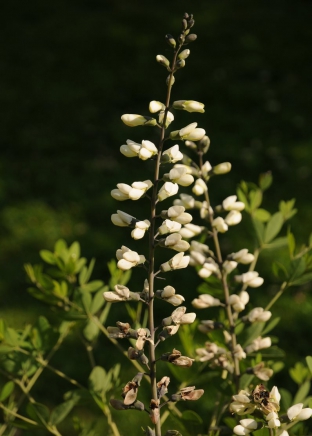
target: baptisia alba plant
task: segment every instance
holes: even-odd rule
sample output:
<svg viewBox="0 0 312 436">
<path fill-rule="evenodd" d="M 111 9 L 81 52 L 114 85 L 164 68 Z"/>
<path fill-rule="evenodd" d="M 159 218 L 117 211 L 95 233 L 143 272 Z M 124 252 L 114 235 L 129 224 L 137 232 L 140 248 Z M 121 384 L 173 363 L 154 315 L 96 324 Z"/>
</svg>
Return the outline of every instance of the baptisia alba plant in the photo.
<svg viewBox="0 0 312 436">
<path fill-rule="evenodd" d="M 150 160 L 154 163 L 153 176 L 146 182 L 119 183 L 111 195 L 118 201 L 146 198 L 150 203 L 150 209 L 146 216 L 137 219 L 120 210 L 111 217 L 115 225 L 133 228 L 131 235 L 136 240 L 148 233 L 148 248 L 142 249 L 145 254 L 139 254 L 126 247 L 117 250 L 118 267 L 122 270 L 137 267 L 145 267 L 146 277 L 142 290 L 133 297 L 133 291 L 116 288 L 115 293 L 104 293 L 104 299 L 115 302 L 133 300 L 144 302 L 148 312 L 148 326 L 134 330 L 130 328 L 122 337 L 137 339 L 129 349 L 128 356 L 146 366 L 145 374 L 151 383 L 150 405 L 143 405 L 140 400 L 140 383 L 142 376 L 137 375 L 125 386 L 121 400 L 113 399 L 110 404 L 118 410 L 135 409 L 147 411 L 154 426 L 145 428 L 146 435 L 161 436 L 161 410 L 164 405 L 183 399 L 198 399 L 204 394 L 202 389 L 182 388 L 179 393 L 164 397 L 170 389 L 168 375 L 158 381 L 156 369 L 163 361 L 180 366 L 191 367 L 195 358 L 202 363 L 200 371 L 210 370 L 219 377 L 220 386 L 208 431 L 209 435 L 222 434 L 225 423 L 237 436 L 267 429 L 267 434 L 285 434 L 297 422 L 309 418 L 311 409 L 300 402 L 287 408 L 286 415 L 280 415 L 280 394 L 276 385 L 269 391 L 264 385 L 282 365 L 273 359 L 283 356 L 268 334 L 276 324 L 270 309 L 284 291 L 299 280 L 311 281 L 311 258 L 307 257 L 311 249 L 311 243 L 295 256 L 294 237 L 289 231 L 288 236 L 278 237 L 283 225 L 295 212 L 292 202 L 281 202 L 279 211 L 272 215 L 260 206 L 264 192 L 272 183 L 272 175 L 268 173 L 260 177 L 259 187 L 243 182 L 236 194 L 232 193 L 218 205 L 212 205 L 210 194 L 210 182 L 212 178 L 227 175 L 231 170 L 231 162 L 224 162 L 214 165 L 204 158 L 210 147 L 210 139 L 196 121 L 185 126 L 172 128 L 178 118 L 176 111 L 204 113 L 204 103 L 191 100 L 178 100 L 171 102 L 171 92 L 177 74 L 186 64 L 190 51 L 185 45 L 195 41 L 197 35 L 190 33 L 194 23 L 193 15 L 185 14 L 182 21 L 182 33 L 176 38 L 169 34 L 165 37 L 173 52 L 172 61 L 163 55 L 156 55 L 156 61 L 168 71 L 165 102 L 154 100 L 149 103 L 150 116 L 127 113 L 120 118 L 128 127 L 149 126 L 159 131 L 159 140 L 155 144 L 149 140 L 135 141 L 129 139 L 119 149 L 126 158 Z M 195 313 L 186 313 L 186 307 L 180 306 L 164 319 L 158 308 L 157 298 L 177 307 L 186 300 L 170 284 L 157 290 L 156 279 L 168 279 L 167 272 L 194 266 L 202 281 L 201 294 L 191 302 L 196 310 L 214 309 L 215 319 L 202 320 L 197 327 L 206 337 L 203 347 L 188 347 L 193 356 L 183 356 L 176 348 L 159 356 L 155 350 L 160 341 L 173 340 L 172 336 L 178 334 L 184 344 L 188 343 L 187 332 L 194 332 L 191 326 L 196 317 Z M 287 246 L 291 245 L 292 255 L 289 272 L 283 269 L 285 277 L 278 292 L 265 307 L 252 307 L 252 290 L 264 286 L 264 279 L 256 269 L 258 258 L 264 250 Z M 229 254 L 222 253 L 220 237 L 241 223 L 246 211 L 250 217 L 256 236 L 252 253 L 244 246 Z M 179 252 L 166 262 L 159 264 L 158 251 L 161 247 Z M 161 210 L 161 203 L 173 196 L 173 205 L 166 210 Z M 235 414 L 248 416 L 237 424 L 233 418 Z M 301 261 L 301 273 L 292 272 Z M 189 151 L 189 157 L 181 147 L 181 142 Z M 181 187 L 189 187 L 187 192 L 181 192 Z M 174 429 L 165 434 L 178 434 Z M 116 327 L 109 327 L 109 331 L 115 331 Z M 193 378 L 186 375 L 185 382 Z M 179 329 L 184 324 L 189 328 Z M 233 400 L 230 405 L 229 392 Z M 193 216 L 200 219 L 195 223 Z"/>
<path fill-rule="evenodd" d="M 132 159 L 139 163 L 137 180 L 127 180 L 127 174 L 110 192 L 117 205 L 110 221 L 129 237 L 125 245 L 116 248 L 116 259 L 108 263 L 110 278 L 108 283 L 91 279 L 95 261 L 81 257 L 79 242 L 69 245 L 63 239 L 56 242 L 53 251 L 41 250 L 40 255 L 46 266 L 25 264 L 31 295 L 50 306 L 47 316 L 40 316 L 37 322 L 22 329 L 13 329 L 0 319 L 0 377 L 6 381 L 0 388 L 0 435 L 14 436 L 20 427 L 33 434 L 67 435 L 70 422 L 76 436 L 122 435 L 121 430 L 126 415 L 128 436 L 143 434 L 150 436 L 224 436 L 228 435 L 291 436 L 308 434 L 307 423 L 312 415 L 311 379 L 312 375 L 312 357 L 307 355 L 305 364 L 299 361 L 288 371 L 297 389 L 292 393 L 271 379 L 285 364 L 284 353 L 277 347 L 277 337 L 270 335 L 279 320 L 274 314 L 273 306 L 289 288 L 308 284 L 312 279 L 312 236 L 307 245 L 299 246 L 289 226 L 284 226 L 296 212 L 293 200 L 280 202 L 274 214 L 262 207 L 264 197 L 273 180 L 270 172 L 260 175 L 258 184 L 243 182 L 215 204 L 212 180 L 230 176 L 231 162 L 214 163 L 206 159 L 211 143 L 205 131 L 193 118 L 205 112 L 204 104 L 182 94 L 182 99 L 172 101 L 171 92 L 180 70 L 185 67 L 191 53 L 189 47 L 197 38 L 192 31 L 194 20 L 192 15 L 184 14 L 181 31 L 176 38 L 167 33 L 166 40 L 172 51 L 172 56 L 156 55 L 156 61 L 166 72 L 166 89 L 163 101 L 153 100 L 146 104 L 147 114 L 123 114 L 121 119 L 130 136 L 120 148 L 122 159 Z M 63 393 L 61 403 L 53 406 L 39 402 L 34 386 L 48 371 L 72 388 Z M 78 381 L 74 376 L 76 367 L 66 342 L 69 337 L 81 347 L 88 361 L 80 366 L 87 372 L 87 379 Z M 180 290 L 173 279 L 186 273 L 200 281 L 198 296 L 194 288 L 191 298 Z M 269 279 L 258 263 L 263 253 L 282 249 L 272 262 L 274 286 L 267 288 Z M 119 363 L 110 368 L 104 356 L 109 341 L 129 364 L 128 368 Z M 229 234 L 237 231 L 240 242 L 247 228 L 251 235 L 248 246 L 242 243 L 233 247 Z M 123 315 L 111 322 L 111 306 L 119 302 Z M 149 139 L 135 138 L 142 125 L 154 135 Z M 186 111 L 191 121 L 185 125 L 179 123 L 179 111 Z M 64 351 L 57 367 L 51 358 Z M 81 413 L 79 407 L 89 407 L 92 415 Z M 54 314 L 54 326 L 48 322 L 51 307 Z M 136 209 L 138 202 L 149 206 L 145 209 Z M 49 378 L 42 382 L 49 387 Z M 135 277 L 139 268 L 141 279 Z M 101 334 L 106 342 L 103 347 Z"/>
</svg>

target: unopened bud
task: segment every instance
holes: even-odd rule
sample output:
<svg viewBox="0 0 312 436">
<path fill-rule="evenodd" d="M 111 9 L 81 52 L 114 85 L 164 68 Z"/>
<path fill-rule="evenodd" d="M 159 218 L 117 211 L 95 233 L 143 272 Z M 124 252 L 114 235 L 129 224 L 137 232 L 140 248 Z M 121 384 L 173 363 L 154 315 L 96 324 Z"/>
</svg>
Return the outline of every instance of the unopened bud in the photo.
<svg viewBox="0 0 312 436">
<path fill-rule="evenodd" d="M 186 30 L 188 28 L 188 24 L 186 18 L 187 18 L 189 17 L 185 17 L 184 19 L 183 17 L 182 24 L 182 30 Z"/>
<path fill-rule="evenodd" d="M 195 34 L 189 34 L 185 39 L 185 43 L 189 43 L 193 42 L 197 39 L 197 35 Z"/>
<path fill-rule="evenodd" d="M 161 55 L 157 55 L 156 58 L 157 62 L 158 62 L 162 65 L 168 69 L 170 69 L 170 63 L 169 61 L 165 56 Z"/>
<path fill-rule="evenodd" d="M 169 75 L 166 80 L 166 85 L 169 86 L 169 85 L 172 86 L 173 86 L 173 85 L 175 82 L 175 77 L 172 75 L 173 76 Z"/>
<path fill-rule="evenodd" d="M 176 44 L 176 42 L 172 35 L 168 34 L 165 37 L 168 44 L 173 48 L 175 48 Z"/>
<path fill-rule="evenodd" d="M 178 58 L 182 60 L 187 58 L 190 54 L 190 50 L 188 49 L 186 49 L 182 51 L 178 56 Z"/>
<path fill-rule="evenodd" d="M 185 63 L 186 64 L 184 60 L 185 59 L 181 59 L 177 61 L 176 64 L 176 68 L 179 69 L 185 67 Z"/>
</svg>

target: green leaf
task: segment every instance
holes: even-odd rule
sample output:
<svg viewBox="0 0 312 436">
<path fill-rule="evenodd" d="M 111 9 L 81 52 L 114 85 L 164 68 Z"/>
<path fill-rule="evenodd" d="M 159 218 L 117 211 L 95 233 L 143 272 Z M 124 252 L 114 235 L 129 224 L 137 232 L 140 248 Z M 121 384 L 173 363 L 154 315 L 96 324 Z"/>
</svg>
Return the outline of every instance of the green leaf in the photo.
<svg viewBox="0 0 312 436">
<path fill-rule="evenodd" d="M 271 331 L 279 322 L 281 318 L 279 317 L 277 317 L 271 320 L 270 321 L 266 326 L 262 332 L 262 335 L 265 335 Z"/>
<path fill-rule="evenodd" d="M 90 312 L 91 304 L 92 302 L 92 298 L 89 292 L 85 291 L 80 291 L 81 293 L 81 299 L 84 307 L 86 311 L 86 312 Z"/>
<path fill-rule="evenodd" d="M 279 389 L 281 396 L 281 405 L 283 410 L 287 410 L 293 404 L 292 397 L 291 393 L 287 390 L 282 388 Z"/>
<path fill-rule="evenodd" d="M 95 392 L 100 393 L 102 392 L 105 380 L 107 376 L 107 374 L 103 367 L 97 366 L 95 367 L 94 367 L 89 377 L 89 389 Z"/>
<path fill-rule="evenodd" d="M 43 404 L 39 403 L 28 403 L 27 407 L 26 408 L 27 413 L 30 418 L 40 424 L 44 424 L 46 426 L 48 422 L 50 414 L 50 412 L 48 408 Z"/>
<path fill-rule="evenodd" d="M 103 292 L 101 288 L 94 296 L 91 304 L 90 311 L 91 314 L 94 314 L 101 309 L 105 302 L 104 298 L 103 297 Z"/>
<path fill-rule="evenodd" d="M 254 227 L 260 246 L 261 245 L 263 244 L 265 228 L 263 223 L 257 219 L 253 217 L 252 218 L 253 227 Z"/>
<path fill-rule="evenodd" d="M 254 377 L 254 375 L 244 374 L 240 377 L 239 383 L 240 389 L 244 389 L 248 388 L 252 381 Z"/>
<path fill-rule="evenodd" d="M 91 320 L 89 320 L 86 326 L 83 330 L 83 334 L 86 339 L 91 342 L 92 341 L 98 336 L 99 332 L 99 327 Z"/>
<path fill-rule="evenodd" d="M 243 202 L 245 204 L 245 208 L 246 212 L 249 212 L 250 210 L 249 203 L 245 194 L 242 189 L 238 188 L 237 189 L 237 194 L 239 201 Z"/>
<path fill-rule="evenodd" d="M 83 268 L 87 261 L 87 259 L 82 257 L 83 258 L 81 258 L 76 262 L 75 263 L 75 268 L 74 273 L 76 274 Z"/>
<path fill-rule="evenodd" d="M 290 285 L 295 286 L 297 286 L 305 284 L 311 281 L 312 281 L 312 272 L 304 274 L 299 278 L 290 282 Z"/>
<path fill-rule="evenodd" d="M 250 191 L 249 195 L 250 201 L 250 207 L 251 211 L 253 211 L 255 210 L 261 205 L 263 196 L 262 191 L 259 189 L 255 190 Z"/>
<path fill-rule="evenodd" d="M 8 381 L 3 387 L 0 394 L 0 402 L 2 402 L 4 401 L 10 396 L 14 389 L 14 382 L 12 381 Z"/>
<path fill-rule="evenodd" d="M 53 265 L 57 264 L 56 263 L 55 254 L 48 250 L 41 250 L 39 253 L 41 258 L 47 263 Z"/>
<path fill-rule="evenodd" d="M 244 348 L 248 345 L 255 339 L 259 337 L 262 333 L 265 323 L 263 322 L 258 322 L 251 325 L 251 326 L 244 330 L 242 336 L 246 338 L 242 346 Z"/>
<path fill-rule="evenodd" d="M 271 215 L 268 211 L 262 208 L 261 208 L 254 210 L 253 217 L 255 218 L 262 222 L 266 222 L 270 219 Z"/>
<path fill-rule="evenodd" d="M 81 270 L 81 271 L 79 275 L 79 283 L 81 286 L 88 282 L 92 274 L 95 263 L 95 259 L 94 258 L 90 260 L 89 267 L 84 266 Z"/>
<path fill-rule="evenodd" d="M 190 422 L 194 425 L 199 425 L 203 423 L 203 421 L 201 417 L 195 412 L 191 410 L 187 410 L 182 413 L 182 419 L 186 421 L 192 421 Z"/>
<path fill-rule="evenodd" d="M 294 367 L 289 370 L 290 375 L 293 380 L 299 385 L 301 385 L 307 377 L 309 372 L 308 368 L 305 367 L 301 362 L 297 362 Z"/>
<path fill-rule="evenodd" d="M 265 244 L 263 248 L 267 249 L 265 250 L 275 249 L 279 249 L 287 246 L 287 237 L 285 236 L 286 237 L 281 237 L 277 238 L 270 243 L 269 244 Z"/>
<path fill-rule="evenodd" d="M 95 280 L 93 281 L 88 283 L 81 286 L 81 290 L 82 289 L 85 291 L 92 292 L 96 291 L 104 285 L 103 281 L 99 280 Z"/>
<path fill-rule="evenodd" d="M 14 350 L 14 346 L 7 345 L 3 344 L 0 344 L 0 355 L 3 354 L 8 354 Z"/>
<path fill-rule="evenodd" d="M 71 257 L 74 261 L 77 261 L 80 257 L 80 246 L 79 242 L 75 241 L 76 242 L 73 242 L 71 246 L 70 246 L 68 250 Z"/>
<path fill-rule="evenodd" d="M 271 172 L 265 172 L 267 173 L 260 174 L 259 179 L 259 185 L 262 191 L 264 191 L 268 189 L 271 186 L 273 179 Z"/>
<path fill-rule="evenodd" d="M 56 243 L 54 247 L 54 252 L 59 255 L 62 255 L 66 250 L 67 252 L 68 247 L 66 241 L 62 239 L 59 239 Z"/>
<path fill-rule="evenodd" d="M 290 255 L 290 257 L 293 257 L 296 245 L 294 234 L 289 231 L 288 230 L 287 235 L 288 247 Z"/>
<path fill-rule="evenodd" d="M 312 375 L 312 356 L 307 356 L 306 358 L 306 362 L 311 375 Z"/>
<path fill-rule="evenodd" d="M 294 404 L 300 403 L 305 401 L 305 400 L 308 395 L 310 390 L 311 384 L 309 380 L 306 380 L 300 387 L 297 392 L 294 398 Z"/>
<path fill-rule="evenodd" d="M 52 425 L 56 425 L 63 421 L 70 412 L 75 405 L 77 401 L 71 400 L 65 402 L 58 405 L 51 413 L 50 418 L 50 422 Z"/>
<path fill-rule="evenodd" d="M 282 263 L 276 261 L 272 263 L 272 271 L 275 276 L 279 279 L 284 281 L 284 280 L 288 278 L 288 272 L 286 268 Z"/>
<path fill-rule="evenodd" d="M 276 212 L 270 219 L 267 224 L 265 231 L 264 238 L 264 242 L 267 243 L 271 241 L 280 231 L 284 222 L 282 213 L 280 212 Z"/>
</svg>

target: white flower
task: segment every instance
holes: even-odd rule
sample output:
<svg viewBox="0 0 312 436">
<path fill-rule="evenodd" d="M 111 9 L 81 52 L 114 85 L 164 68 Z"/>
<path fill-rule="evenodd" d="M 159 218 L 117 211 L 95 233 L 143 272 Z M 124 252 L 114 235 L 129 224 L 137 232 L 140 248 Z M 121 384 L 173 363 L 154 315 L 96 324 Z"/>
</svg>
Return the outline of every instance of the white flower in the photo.
<svg viewBox="0 0 312 436">
<path fill-rule="evenodd" d="M 162 103 L 158 101 L 151 101 L 149 104 L 149 110 L 151 113 L 155 113 L 162 110 L 165 110 L 165 105 Z"/>
<path fill-rule="evenodd" d="M 148 230 L 150 226 L 150 222 L 149 220 L 145 220 L 143 221 L 137 221 L 135 224 L 135 228 L 132 230 L 131 235 L 133 239 L 137 240 L 143 238 L 144 235 L 147 230 Z"/>
<path fill-rule="evenodd" d="M 116 302 L 125 301 L 130 299 L 130 291 L 126 286 L 120 285 L 119 286 L 118 284 L 114 286 L 115 292 L 104 292 L 103 295 L 104 299 L 109 302 Z"/>
<path fill-rule="evenodd" d="M 166 211 L 162 211 L 160 216 L 164 217 L 166 216 L 172 220 L 181 224 L 189 224 L 192 219 L 193 218 L 191 214 L 185 212 L 185 208 L 186 207 L 182 206 L 175 205 L 171 207 Z"/>
<path fill-rule="evenodd" d="M 176 139 L 181 138 L 179 139 L 194 141 L 198 141 L 204 137 L 206 132 L 205 131 L 205 130 L 201 128 L 197 128 L 197 123 L 192 123 L 187 126 L 177 131 L 174 131 L 170 133 L 170 138 L 172 139 Z"/>
<path fill-rule="evenodd" d="M 122 246 L 120 250 L 119 248 L 116 253 L 116 258 L 117 256 L 118 261 L 117 265 L 119 269 L 124 270 L 128 270 L 136 266 L 145 262 L 145 257 L 142 255 L 140 255 L 136 252 L 131 250 L 127 247 L 126 246 Z"/>
<path fill-rule="evenodd" d="M 237 435 L 242 436 L 247 435 L 252 432 L 256 430 L 258 427 L 258 422 L 253 419 L 244 419 L 240 421 L 240 425 L 235 426 L 233 430 L 233 432 Z"/>
<path fill-rule="evenodd" d="M 175 289 L 171 286 L 167 286 L 162 290 L 157 290 L 155 293 L 156 297 L 160 298 L 175 306 L 179 306 L 181 303 L 185 301 L 184 297 L 182 295 L 176 294 L 175 293 Z"/>
<path fill-rule="evenodd" d="M 202 265 L 205 263 L 207 255 L 209 252 L 209 247 L 205 244 L 203 244 L 193 240 L 192 242 L 191 240 L 190 255 L 190 264 L 193 266 L 198 265 Z"/>
<path fill-rule="evenodd" d="M 209 173 L 212 169 L 212 167 L 210 163 L 211 162 L 206 161 L 202 166 L 201 168 L 201 172 L 204 178 L 208 180 Z"/>
<path fill-rule="evenodd" d="M 188 266 L 190 258 L 189 256 L 184 256 L 183 252 L 177 254 L 172 258 L 168 261 L 164 263 L 160 266 L 161 271 L 166 272 L 173 270 L 185 268 Z"/>
<path fill-rule="evenodd" d="M 136 157 L 140 151 L 141 145 L 129 139 L 128 139 L 125 144 L 120 147 L 120 151 L 124 156 L 129 157 Z"/>
<path fill-rule="evenodd" d="M 137 221 L 136 218 L 122 211 L 118 210 L 117 209 L 117 214 L 112 214 L 111 217 L 111 221 L 112 221 L 114 225 L 122 227 L 127 227 L 134 224 Z"/>
<path fill-rule="evenodd" d="M 204 227 L 198 226 L 191 223 L 187 224 L 185 224 L 179 233 L 185 238 L 191 238 L 195 236 L 200 234 L 203 231 Z"/>
<path fill-rule="evenodd" d="M 217 275 L 219 275 L 219 267 L 217 263 L 210 257 L 206 261 L 203 265 L 203 267 L 198 271 L 198 275 L 202 278 L 207 278 L 211 276 L 214 272 Z"/>
<path fill-rule="evenodd" d="M 265 367 L 263 362 L 260 362 L 260 363 L 253 367 L 252 370 L 256 377 L 257 377 L 261 380 L 265 381 L 269 380 L 272 376 L 273 374 L 273 370 Z"/>
<path fill-rule="evenodd" d="M 158 200 L 161 201 L 162 201 L 171 196 L 175 195 L 178 191 L 179 187 L 178 188 L 178 184 L 169 182 L 165 182 L 163 186 L 161 188 L 158 193 Z"/>
<path fill-rule="evenodd" d="M 164 163 L 168 162 L 169 163 L 174 163 L 178 161 L 183 159 L 183 155 L 179 150 L 179 146 L 180 145 L 176 144 L 163 152 L 161 158 L 161 162 Z"/>
<path fill-rule="evenodd" d="M 250 253 L 248 253 L 248 249 L 241 249 L 241 250 L 235 253 L 230 254 L 228 257 L 230 259 L 234 260 L 239 263 L 244 264 L 250 264 L 254 259 L 254 255 Z"/>
<path fill-rule="evenodd" d="M 146 140 L 143 140 L 142 143 L 138 156 L 141 160 L 146 160 L 150 158 L 158 153 L 157 147 L 150 141 Z"/>
<path fill-rule="evenodd" d="M 204 113 L 204 104 L 196 101 L 188 100 L 181 100 L 173 102 L 173 108 L 176 109 L 181 110 L 185 110 L 188 112 L 195 112 Z"/>
<path fill-rule="evenodd" d="M 180 205 L 184 207 L 185 207 L 186 210 L 194 208 L 195 204 L 195 200 L 191 195 L 185 194 L 180 194 L 180 199 L 175 199 L 174 201 L 174 205 Z"/>
<path fill-rule="evenodd" d="M 143 182 L 134 182 L 131 186 L 123 183 L 116 184 L 118 189 L 111 190 L 111 196 L 115 199 L 119 201 L 124 201 L 129 199 L 133 200 L 137 200 L 143 196 L 148 189 L 152 186 L 152 182 L 149 180 L 147 180 Z"/>
<path fill-rule="evenodd" d="M 229 162 L 225 162 L 220 164 L 219 164 L 213 167 L 213 169 L 212 169 L 214 174 L 219 175 L 228 173 L 231 169 L 231 163 Z"/>
<path fill-rule="evenodd" d="M 151 117 L 146 117 L 136 114 L 125 114 L 121 116 L 121 120 L 128 126 L 133 127 L 141 125 L 156 125 L 156 119 L 150 118 Z"/>
<path fill-rule="evenodd" d="M 239 295 L 233 294 L 229 296 L 229 304 L 231 304 L 233 308 L 236 312 L 240 312 L 245 309 L 245 307 L 249 300 L 249 295 L 246 291 L 242 291 Z"/>
<path fill-rule="evenodd" d="M 279 405 L 281 397 L 281 396 L 277 387 L 275 386 L 274 385 L 270 392 L 270 397 L 278 408 L 279 410 Z M 271 340 L 270 338 L 266 338 L 262 339 L 260 337 L 263 345 L 266 341 L 266 346 L 261 348 L 266 348 L 270 346 L 271 346 Z"/>
<path fill-rule="evenodd" d="M 166 129 L 169 126 L 174 119 L 174 115 L 169 111 L 167 113 L 165 127 Z M 166 111 L 161 111 L 159 114 L 158 121 L 161 126 L 163 123 L 165 112 Z"/>
<path fill-rule="evenodd" d="M 246 358 L 246 354 L 240 344 L 237 344 L 234 349 L 233 352 L 234 356 L 239 360 L 245 359 Z"/>
<path fill-rule="evenodd" d="M 217 231 L 221 233 L 225 233 L 228 229 L 228 226 L 224 219 L 222 217 L 218 217 L 213 220 L 212 225 Z"/>
<path fill-rule="evenodd" d="M 272 411 L 267 415 L 265 415 L 265 417 L 268 422 L 268 427 L 271 428 L 275 428 L 280 427 L 281 424 L 279 419 L 278 418 L 278 414 L 276 412 Z"/>
<path fill-rule="evenodd" d="M 299 403 L 294 405 L 287 410 L 287 415 L 290 421 L 300 421 L 308 419 L 312 416 L 312 409 L 310 408 L 303 408 L 303 403 Z"/>
<path fill-rule="evenodd" d="M 182 225 L 180 223 L 167 219 L 163 222 L 163 223 L 158 229 L 159 234 L 163 234 L 177 232 L 180 230 Z"/>
<path fill-rule="evenodd" d="M 237 266 L 237 262 L 233 261 L 225 260 L 223 263 L 222 267 L 226 274 L 230 274 Z"/>
<path fill-rule="evenodd" d="M 189 243 L 183 240 L 182 241 L 182 236 L 178 233 L 173 233 L 166 237 L 164 244 L 167 247 L 180 252 L 184 252 L 188 250 L 190 246 Z"/>
<path fill-rule="evenodd" d="M 240 211 L 244 209 L 245 208 L 245 204 L 242 202 L 238 201 L 238 202 L 236 201 L 237 197 L 236 195 L 233 195 L 228 197 L 222 202 L 222 206 L 225 211 L 229 211 L 234 210 Z"/>
<path fill-rule="evenodd" d="M 259 273 L 255 271 L 250 271 L 238 276 L 236 276 L 234 277 L 236 281 L 236 282 L 246 284 L 247 286 L 255 288 L 260 286 L 262 285 L 264 281 L 263 278 L 259 277 Z"/>
<path fill-rule="evenodd" d="M 164 177 L 167 176 L 173 183 L 177 183 L 182 186 L 187 186 L 191 185 L 194 181 L 194 177 L 190 174 L 188 172 L 186 168 L 182 167 L 179 168 L 172 168 L 169 173 L 170 174 L 165 174 Z"/>
<path fill-rule="evenodd" d="M 230 226 L 238 224 L 242 219 L 242 215 L 239 211 L 235 210 L 231 210 L 227 215 L 224 220 L 227 225 Z"/>
<path fill-rule="evenodd" d="M 251 310 L 247 316 L 248 321 L 252 323 L 255 322 L 265 322 L 269 320 L 271 318 L 272 314 L 270 311 L 263 311 L 265 310 L 261 307 L 255 307 L 255 308 Z"/>
<path fill-rule="evenodd" d="M 252 341 L 252 343 L 245 348 L 246 353 L 248 354 L 261 349 L 269 348 L 271 345 L 271 339 L 270 337 L 262 338 L 260 335 L 259 337 Z"/>
<path fill-rule="evenodd" d="M 198 196 L 204 194 L 207 190 L 208 189 L 206 184 L 201 178 L 197 179 L 192 189 L 193 194 Z"/>
<path fill-rule="evenodd" d="M 210 307 L 218 306 L 222 305 L 221 304 L 220 300 L 215 298 L 208 294 L 201 294 L 199 297 L 199 298 L 193 300 L 192 303 L 193 306 L 198 309 L 202 309 Z"/>
</svg>

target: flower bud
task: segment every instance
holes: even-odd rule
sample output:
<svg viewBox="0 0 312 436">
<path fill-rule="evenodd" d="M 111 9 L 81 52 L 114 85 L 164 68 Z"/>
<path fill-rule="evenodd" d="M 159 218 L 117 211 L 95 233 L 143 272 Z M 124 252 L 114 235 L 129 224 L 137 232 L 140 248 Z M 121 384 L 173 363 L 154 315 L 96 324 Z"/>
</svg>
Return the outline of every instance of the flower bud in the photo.
<svg viewBox="0 0 312 436">
<path fill-rule="evenodd" d="M 161 55 L 157 55 L 156 57 L 156 61 L 158 62 L 165 67 L 170 70 L 170 63 L 169 61 L 165 56 Z"/>
<path fill-rule="evenodd" d="M 188 266 L 190 258 L 189 256 L 184 256 L 183 252 L 177 254 L 171 259 L 167 262 L 163 263 L 160 267 L 161 271 L 166 272 L 178 269 L 186 268 Z"/>
<path fill-rule="evenodd" d="M 150 117 L 146 117 L 136 114 L 126 114 L 122 115 L 121 120 L 128 126 L 133 127 L 141 125 L 144 125 L 155 126 L 157 123 L 156 119 Z"/>
<path fill-rule="evenodd" d="M 162 103 L 158 101 L 151 101 L 149 105 L 149 110 L 151 113 L 155 113 L 161 111 L 161 110 L 165 110 L 165 105 Z"/>
<path fill-rule="evenodd" d="M 186 64 L 185 60 L 183 59 L 179 59 L 176 63 L 176 69 L 184 68 Z"/>
<path fill-rule="evenodd" d="M 225 233 L 228 229 L 228 226 L 224 219 L 221 217 L 217 217 L 212 221 L 212 225 L 217 231 L 221 233 Z"/>
<path fill-rule="evenodd" d="M 242 218 L 242 215 L 239 211 L 235 210 L 231 210 L 227 215 L 224 220 L 225 222 L 228 226 L 232 226 L 237 224 L 241 222 Z"/>
<path fill-rule="evenodd" d="M 168 44 L 173 48 L 175 48 L 176 44 L 176 42 L 172 35 L 168 34 L 165 37 Z"/>
<path fill-rule="evenodd" d="M 195 34 L 189 34 L 185 39 L 185 44 L 193 42 L 197 39 L 197 35 Z"/>
<path fill-rule="evenodd" d="M 158 200 L 161 201 L 165 200 L 167 198 L 176 194 L 177 194 L 179 188 L 177 183 L 165 182 L 163 186 L 161 188 L 158 193 Z"/>
<path fill-rule="evenodd" d="M 214 174 L 219 175 L 228 173 L 231 169 L 231 163 L 229 162 L 226 162 L 219 164 L 212 168 L 213 175 Z"/>
<path fill-rule="evenodd" d="M 161 163 L 175 163 L 178 161 L 183 159 L 183 155 L 179 150 L 179 146 L 180 145 L 176 144 L 163 152 L 161 158 Z"/>
<path fill-rule="evenodd" d="M 184 110 L 188 112 L 195 112 L 204 113 L 204 104 L 196 101 L 188 100 L 181 100 L 173 102 L 173 108 L 176 109 L 180 110 Z"/>
<path fill-rule="evenodd" d="M 198 196 L 203 194 L 203 193 L 207 191 L 208 188 L 207 187 L 206 183 L 200 178 L 198 179 L 197 179 L 192 189 L 193 194 Z"/>
<path fill-rule="evenodd" d="M 178 56 L 179 59 L 187 59 L 185 58 L 189 57 L 190 53 L 190 50 L 188 49 L 184 49 L 186 50 L 181 51 L 179 55 Z"/>
</svg>

